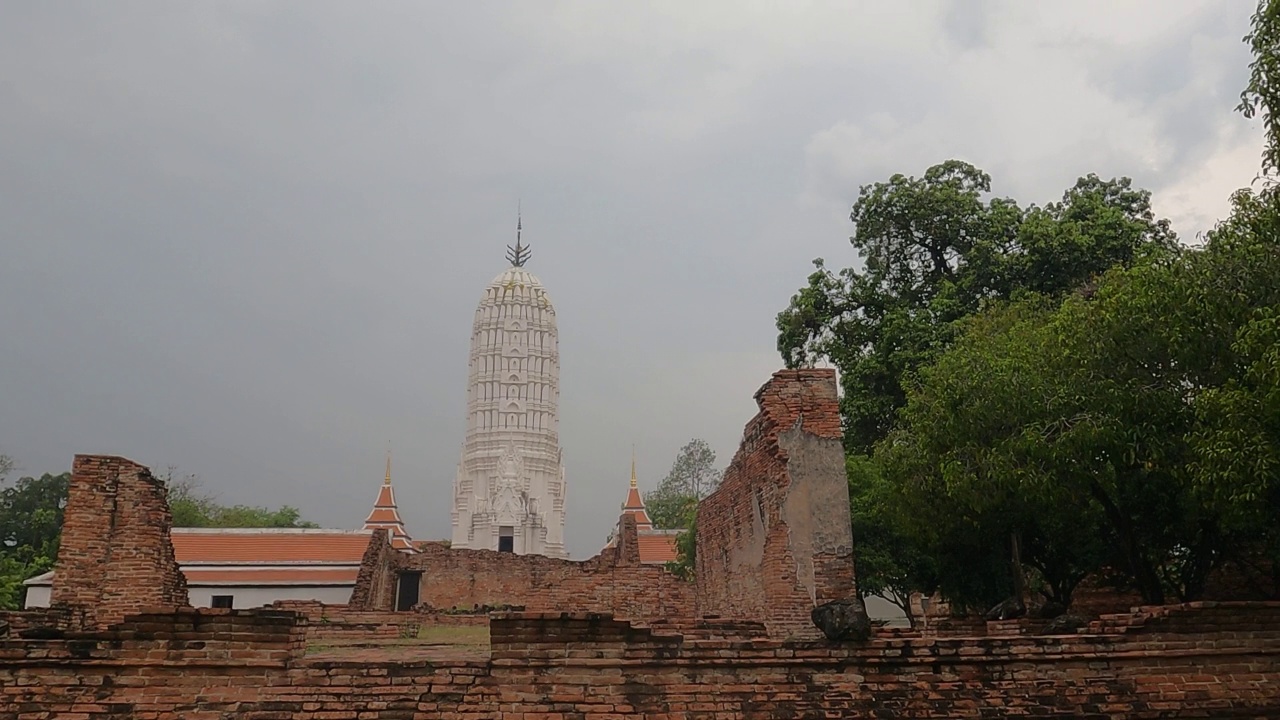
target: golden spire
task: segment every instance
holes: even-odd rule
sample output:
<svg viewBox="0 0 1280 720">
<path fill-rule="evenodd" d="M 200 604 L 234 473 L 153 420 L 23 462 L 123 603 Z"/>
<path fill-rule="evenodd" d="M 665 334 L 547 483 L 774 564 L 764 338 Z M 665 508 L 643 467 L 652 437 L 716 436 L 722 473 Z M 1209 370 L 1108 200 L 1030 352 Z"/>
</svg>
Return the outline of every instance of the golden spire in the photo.
<svg viewBox="0 0 1280 720">
<path fill-rule="evenodd" d="M 391 485 L 391 452 L 388 448 L 386 458 L 386 470 L 384 482 L 385 485 Z"/>
<path fill-rule="evenodd" d="M 632 454 L 630 486 L 630 488 L 637 488 L 636 464 L 635 451 L 635 447 L 633 443 Z"/>
</svg>

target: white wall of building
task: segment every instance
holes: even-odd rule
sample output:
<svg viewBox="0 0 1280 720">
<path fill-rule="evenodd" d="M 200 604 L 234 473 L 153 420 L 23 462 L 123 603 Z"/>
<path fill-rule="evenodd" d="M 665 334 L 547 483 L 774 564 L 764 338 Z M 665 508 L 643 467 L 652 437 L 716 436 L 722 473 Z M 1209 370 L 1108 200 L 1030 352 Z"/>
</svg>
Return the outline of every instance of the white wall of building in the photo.
<svg viewBox="0 0 1280 720">
<path fill-rule="evenodd" d="M 24 608 L 38 608 L 49 607 L 51 600 L 51 586 L 27 586 Z"/>
<path fill-rule="evenodd" d="M 189 601 L 192 607 L 212 607 L 213 595 L 232 595 L 232 608 L 247 609 L 269 605 L 277 600 L 312 600 L 330 604 L 348 604 L 354 586 L 269 586 L 263 587 L 229 586 L 197 586 L 189 588 Z M 51 586 L 28 586 L 24 604 L 24 608 L 37 608 L 48 607 L 50 603 Z"/>
<path fill-rule="evenodd" d="M 194 607 L 212 607 L 212 596 L 232 595 L 232 608 L 247 609 L 268 605 L 278 600 L 314 600 L 329 604 L 347 604 L 354 586 L 280 586 L 258 587 L 228 586 L 201 586 L 189 587 L 189 602 Z"/>
</svg>

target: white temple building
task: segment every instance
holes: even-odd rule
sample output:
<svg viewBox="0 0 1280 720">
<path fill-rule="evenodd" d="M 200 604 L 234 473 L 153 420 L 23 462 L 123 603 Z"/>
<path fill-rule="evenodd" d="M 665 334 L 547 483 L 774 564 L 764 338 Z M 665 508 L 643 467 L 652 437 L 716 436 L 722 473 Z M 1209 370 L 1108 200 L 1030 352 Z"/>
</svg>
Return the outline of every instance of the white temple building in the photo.
<svg viewBox="0 0 1280 720">
<path fill-rule="evenodd" d="M 470 351 L 467 399 L 467 428 L 454 488 L 451 547 L 564 557 L 564 510 L 566 486 L 558 434 L 559 360 L 555 311 L 539 279 L 522 267 L 531 253 L 520 241 L 521 225 L 518 221 L 516 247 L 509 247 L 510 267 L 494 279 L 485 291 L 475 315 Z"/>
</svg>

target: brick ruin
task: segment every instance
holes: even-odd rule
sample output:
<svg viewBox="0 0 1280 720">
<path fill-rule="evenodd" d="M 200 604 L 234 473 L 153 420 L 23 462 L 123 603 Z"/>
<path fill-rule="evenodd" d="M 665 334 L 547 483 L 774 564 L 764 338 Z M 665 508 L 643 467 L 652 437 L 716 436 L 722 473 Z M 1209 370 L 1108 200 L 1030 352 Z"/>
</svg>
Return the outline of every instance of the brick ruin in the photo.
<svg viewBox="0 0 1280 720">
<path fill-rule="evenodd" d="M 454 549 L 435 543 L 425 544 L 420 553 L 408 555 L 394 551 L 383 537 L 375 536 L 366 555 L 350 603 L 352 608 L 369 611 L 392 611 L 399 578 L 418 578 L 420 607 L 429 611 L 473 608 L 518 606 L 532 612 L 606 612 L 633 619 L 690 618 L 695 617 L 695 587 L 661 567 L 641 565 L 637 549 L 635 518 L 625 514 L 620 520 L 619 542 L 587 561 L 571 561 L 536 555 L 516 555 L 485 550 Z"/>
<path fill-rule="evenodd" d="M 125 614 L 145 606 L 176 607 L 189 605 L 186 581 L 177 564 L 170 538 L 172 519 L 163 481 L 153 477 L 147 467 L 120 457 L 77 455 L 74 460 L 59 553 L 56 562 L 51 607 L 68 614 L 68 626 L 75 629 L 103 629 L 124 619 Z"/>
<path fill-rule="evenodd" d="M 0 640 L 0 720 L 47 717 L 343 720 L 431 718 L 770 718 L 875 716 L 945 718 L 1025 716 L 1086 718 L 1280 717 L 1280 602 L 1207 602 L 1106 614 L 1076 634 L 1043 636 L 1034 621 L 979 622 L 921 631 L 879 629 L 868 642 L 839 644 L 817 639 L 806 618 L 815 604 L 852 594 L 855 584 L 834 375 L 829 370 L 780 371 L 755 395 L 761 411 L 749 423 L 722 487 L 699 507 L 697 581 L 692 583 L 638 562 L 634 522 L 621 522 L 619 542 L 588 561 L 577 562 L 429 545 L 419 556 L 395 552 L 383 530 L 373 533 L 350 603 L 344 607 L 293 601 L 258 610 L 190 609 L 167 535 L 170 519 L 162 485 L 141 466 L 119 458 L 77 456 L 52 609 L 0 614 L 10 633 Z M 487 632 L 482 643 L 449 646 L 415 640 L 425 628 Z M 418 581 L 420 606 L 413 612 L 393 612 L 397 585 L 407 577 Z M 523 609 L 490 613 L 483 606 Z"/>
<path fill-rule="evenodd" d="M 696 531 L 696 571 L 699 607 L 701 613 L 762 620 L 774 636 L 815 637 L 809 611 L 818 604 L 849 597 L 854 591 L 853 538 L 848 513 L 849 501 L 835 373 L 831 370 L 791 370 L 779 372 L 755 394 L 759 412 L 746 427 L 740 447 L 726 471 L 719 489 L 698 505 Z"/>
</svg>

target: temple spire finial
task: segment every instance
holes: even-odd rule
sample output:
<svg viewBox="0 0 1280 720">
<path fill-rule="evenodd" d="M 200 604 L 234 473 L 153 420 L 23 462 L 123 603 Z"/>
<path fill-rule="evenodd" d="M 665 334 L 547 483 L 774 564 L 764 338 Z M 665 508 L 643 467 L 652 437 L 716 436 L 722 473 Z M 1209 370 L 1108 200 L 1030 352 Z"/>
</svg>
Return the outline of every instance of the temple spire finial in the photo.
<svg viewBox="0 0 1280 720">
<path fill-rule="evenodd" d="M 508 252 L 506 257 L 513 267 L 523 267 L 525 263 L 530 258 L 531 252 L 528 247 L 523 245 L 521 240 L 522 230 L 522 216 L 521 205 L 518 201 L 517 240 L 515 246 L 508 245 Z"/>
<path fill-rule="evenodd" d="M 630 487 L 635 489 L 638 485 L 636 471 L 636 464 L 635 447 L 633 443 L 632 452 L 631 470 Z"/>
<path fill-rule="evenodd" d="M 391 485 L 391 451 L 389 447 L 386 453 L 386 467 L 384 483 L 386 485 Z"/>
</svg>

